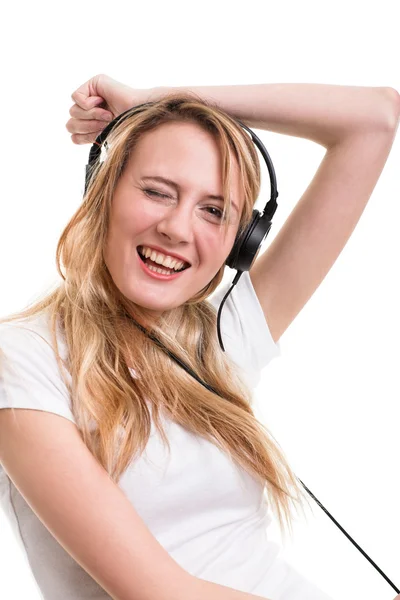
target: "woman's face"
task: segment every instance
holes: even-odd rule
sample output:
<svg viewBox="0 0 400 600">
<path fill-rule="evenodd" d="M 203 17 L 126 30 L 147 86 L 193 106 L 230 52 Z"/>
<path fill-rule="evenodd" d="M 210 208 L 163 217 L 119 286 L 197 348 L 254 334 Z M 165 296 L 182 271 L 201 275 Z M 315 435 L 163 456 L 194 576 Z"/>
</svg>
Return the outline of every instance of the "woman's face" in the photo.
<svg viewBox="0 0 400 600">
<path fill-rule="evenodd" d="M 233 204 L 230 223 L 225 241 L 221 218 L 223 201 L 208 196 L 222 196 L 221 158 L 217 142 L 197 125 L 189 123 L 167 123 L 143 135 L 131 155 L 116 187 L 112 202 L 108 237 L 104 254 L 105 262 L 115 284 L 124 295 L 135 303 L 147 309 L 150 316 L 158 317 L 165 311 L 179 306 L 207 285 L 224 263 L 233 245 L 238 227 L 244 199 L 239 191 L 238 163 L 233 164 L 231 191 Z M 159 279 L 146 272 L 137 250 L 141 245 L 162 248 L 165 254 L 176 253 L 192 265 L 174 278 Z M 151 177 L 163 177 L 177 183 L 177 188 L 164 182 L 147 179 Z"/>
</svg>

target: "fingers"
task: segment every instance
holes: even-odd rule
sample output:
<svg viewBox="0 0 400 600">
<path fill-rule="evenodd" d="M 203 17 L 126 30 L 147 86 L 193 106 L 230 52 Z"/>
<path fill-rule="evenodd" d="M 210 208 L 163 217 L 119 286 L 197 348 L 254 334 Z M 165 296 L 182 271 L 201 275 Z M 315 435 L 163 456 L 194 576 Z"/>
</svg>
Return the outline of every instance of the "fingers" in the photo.
<svg viewBox="0 0 400 600">
<path fill-rule="evenodd" d="M 71 137 L 72 142 L 79 145 L 80 144 L 93 143 L 101 132 L 114 117 L 110 112 L 100 108 L 93 108 L 89 110 L 83 109 L 76 104 L 71 107 L 69 112 L 72 118 L 68 120 L 66 127 L 67 131 L 72 134 Z"/>
<path fill-rule="evenodd" d="M 108 124 L 106 121 L 76 119 L 72 118 L 67 122 L 66 127 L 67 131 L 72 134 L 71 137 L 72 142 L 76 144 L 82 144 L 94 142 L 98 136 Z"/>
<path fill-rule="evenodd" d="M 108 91 L 113 89 L 116 85 L 121 86 L 122 85 L 103 74 L 92 77 L 72 93 L 71 97 L 75 104 L 71 107 L 69 112 L 71 117 L 66 125 L 67 131 L 72 134 L 71 139 L 73 143 L 78 144 L 93 143 L 106 126 L 108 122 L 112 121 L 118 113 L 118 105 L 109 104 L 113 94 Z"/>
<path fill-rule="evenodd" d="M 80 145 L 82 144 L 93 143 L 101 132 L 103 130 L 99 130 L 99 131 L 93 133 L 85 134 L 75 134 L 71 135 L 71 141 L 75 144 Z"/>
<path fill-rule="evenodd" d="M 78 119 L 82 119 L 112 121 L 113 117 L 112 113 L 109 111 L 99 107 L 97 107 L 90 109 L 81 108 L 79 105 L 75 104 L 70 108 L 69 113 L 73 118 Z"/>
<path fill-rule="evenodd" d="M 83 109 L 88 110 L 101 103 L 104 99 L 97 95 L 96 94 L 94 88 L 95 88 L 98 77 L 94 77 L 83 84 L 71 95 L 72 100 L 80 107 Z"/>
</svg>

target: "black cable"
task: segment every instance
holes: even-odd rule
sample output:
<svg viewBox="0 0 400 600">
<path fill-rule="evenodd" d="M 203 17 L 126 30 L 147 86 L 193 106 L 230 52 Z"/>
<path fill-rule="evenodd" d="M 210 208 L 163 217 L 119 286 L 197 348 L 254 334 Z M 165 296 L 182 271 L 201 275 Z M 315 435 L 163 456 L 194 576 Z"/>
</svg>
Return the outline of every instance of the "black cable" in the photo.
<svg viewBox="0 0 400 600">
<path fill-rule="evenodd" d="M 395 585 L 365 552 L 352 538 L 313 494 L 302 481 L 298 478 L 303 487 L 314 500 L 353 544 L 384 578 L 399 595 L 400 591 Z M 193 377 L 202 385 L 217 395 L 221 396 L 217 391 L 203 381 L 182 361 L 176 355 L 166 348 L 162 342 L 131 317 L 133 323 L 146 335 L 153 341 L 171 358 L 175 361 L 188 373 Z M 240 276 L 239 274 L 236 280 L 224 298 L 220 306 L 220 308 Z M 218 326 L 218 334 L 221 344 L 222 342 Z"/>
<path fill-rule="evenodd" d="M 363 550 L 351 537 L 344 529 L 334 518 L 320 502 L 305 485 L 299 478 L 302 485 L 315 501 L 344 534 L 354 545 L 375 568 L 393 588 L 399 595 L 400 591 L 395 585 L 376 564 Z"/>
</svg>

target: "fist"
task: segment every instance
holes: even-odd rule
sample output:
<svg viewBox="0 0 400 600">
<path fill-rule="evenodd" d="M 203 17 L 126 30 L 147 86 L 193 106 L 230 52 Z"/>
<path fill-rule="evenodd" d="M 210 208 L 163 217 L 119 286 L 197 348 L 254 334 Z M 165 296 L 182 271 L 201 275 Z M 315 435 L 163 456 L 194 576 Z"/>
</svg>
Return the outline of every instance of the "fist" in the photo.
<svg viewBox="0 0 400 600">
<path fill-rule="evenodd" d="M 74 103 L 69 112 L 71 117 L 66 124 L 67 131 L 72 134 L 71 139 L 74 144 L 80 144 L 93 143 L 107 124 L 123 112 L 136 105 L 146 102 L 150 91 L 135 89 L 119 82 L 106 75 L 100 74 L 90 79 L 74 91 L 71 96 Z"/>
</svg>

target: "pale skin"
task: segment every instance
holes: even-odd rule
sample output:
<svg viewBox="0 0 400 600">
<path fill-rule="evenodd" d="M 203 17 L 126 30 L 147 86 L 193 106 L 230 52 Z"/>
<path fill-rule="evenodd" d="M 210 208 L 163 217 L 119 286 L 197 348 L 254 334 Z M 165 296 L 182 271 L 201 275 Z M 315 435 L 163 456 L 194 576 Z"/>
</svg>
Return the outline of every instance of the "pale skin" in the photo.
<svg viewBox="0 0 400 600">
<path fill-rule="evenodd" d="M 335 262 L 357 225 L 384 167 L 397 132 L 400 113 L 400 95 L 394 88 L 327 85 L 321 84 L 265 84 L 228 86 L 133 89 L 104 75 L 99 75 L 82 84 L 71 96 L 74 101 L 66 127 L 74 144 L 93 143 L 108 121 L 132 106 L 160 98 L 170 90 L 194 91 L 198 96 L 214 101 L 224 110 L 241 120 L 250 127 L 308 139 L 325 147 L 326 152 L 314 177 L 271 244 L 254 262 L 249 273 L 273 338 L 277 342 L 317 289 Z M 171 196 L 171 203 L 152 204 L 136 187 L 135 168 L 132 162 L 128 177 L 122 181 L 116 194 L 115 235 L 111 234 L 111 251 L 107 259 L 109 269 L 123 292 L 158 314 L 183 302 L 209 281 L 228 256 L 235 234 L 234 226 L 225 244 L 218 246 L 219 238 L 218 228 L 212 225 L 201 209 L 212 204 L 203 197 L 205 193 L 221 193 L 221 181 L 218 175 L 218 156 L 211 140 L 195 127 L 175 125 L 159 131 L 159 135 L 142 140 L 145 150 L 142 163 L 137 170 L 150 166 L 157 169 L 160 163 L 150 165 L 150 158 L 155 147 L 160 149 L 160 157 L 167 157 L 168 136 L 171 132 L 179 138 L 167 168 L 173 170 L 176 160 L 185 159 L 185 168 L 174 174 L 184 186 L 180 196 L 168 188 L 153 185 L 149 187 Z M 170 287 L 167 294 L 157 295 L 157 285 L 152 282 L 138 292 L 133 292 L 124 268 L 130 261 L 130 253 L 138 242 L 153 242 L 189 257 L 193 267 L 182 277 L 182 286 Z M 131 217 L 141 199 L 147 219 L 138 229 L 122 218 L 127 207 L 126 196 L 129 189 L 134 201 Z M 202 160 L 210 162 L 206 182 L 194 168 L 194 154 L 186 153 L 185 138 L 188 134 L 192 136 Z M 236 592 L 238 599 L 258 598 L 253 595 Z M 138 239 L 129 242 L 131 233 Z M 238 194 L 237 200 L 240 208 L 242 200 Z M 118 222 L 118 210 L 123 212 Z M 125 260 L 118 266 L 121 255 Z"/>
</svg>

